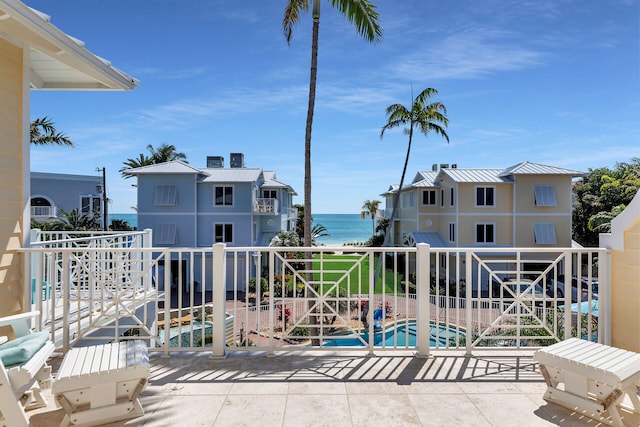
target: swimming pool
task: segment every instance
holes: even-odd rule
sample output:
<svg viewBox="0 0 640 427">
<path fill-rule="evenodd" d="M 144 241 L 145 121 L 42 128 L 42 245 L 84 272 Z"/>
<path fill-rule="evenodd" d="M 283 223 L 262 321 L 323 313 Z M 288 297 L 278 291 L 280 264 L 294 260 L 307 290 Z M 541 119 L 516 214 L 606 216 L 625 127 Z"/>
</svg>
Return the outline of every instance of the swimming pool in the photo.
<svg viewBox="0 0 640 427">
<path fill-rule="evenodd" d="M 415 319 L 404 322 L 399 322 L 384 329 L 374 333 L 373 343 L 374 347 L 415 347 L 417 339 Z M 437 347 L 456 346 L 466 337 L 465 331 L 459 328 L 430 322 L 430 347 Z M 323 343 L 323 347 L 364 347 L 369 345 L 369 331 L 364 331 L 359 334 L 359 336 L 352 334 L 337 335 L 331 339 L 327 340 Z"/>
</svg>

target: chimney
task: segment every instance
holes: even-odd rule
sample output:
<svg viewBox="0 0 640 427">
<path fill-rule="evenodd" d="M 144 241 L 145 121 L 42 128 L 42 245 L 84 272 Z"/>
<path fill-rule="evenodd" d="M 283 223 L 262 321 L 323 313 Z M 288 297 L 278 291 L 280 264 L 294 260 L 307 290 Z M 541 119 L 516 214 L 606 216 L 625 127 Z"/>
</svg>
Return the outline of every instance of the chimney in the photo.
<svg viewBox="0 0 640 427">
<path fill-rule="evenodd" d="M 243 168 L 245 167 L 244 162 L 244 154 L 242 153 L 230 153 L 230 167 L 233 168 Z"/>
<path fill-rule="evenodd" d="M 433 164 L 432 167 L 432 171 L 436 171 L 438 170 L 438 166 L 437 164 Z"/>
<path fill-rule="evenodd" d="M 444 169 L 449 168 L 449 165 L 447 164 L 440 164 L 440 169 Z"/>
<path fill-rule="evenodd" d="M 209 168 L 224 168 L 224 157 L 220 156 L 207 156 L 206 161 L 206 167 Z"/>
</svg>

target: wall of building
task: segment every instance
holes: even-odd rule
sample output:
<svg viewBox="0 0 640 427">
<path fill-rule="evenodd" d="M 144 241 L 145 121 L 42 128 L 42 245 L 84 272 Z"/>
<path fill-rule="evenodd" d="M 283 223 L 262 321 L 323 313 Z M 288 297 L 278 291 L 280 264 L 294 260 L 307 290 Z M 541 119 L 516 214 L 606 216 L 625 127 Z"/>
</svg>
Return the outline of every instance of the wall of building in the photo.
<svg viewBox="0 0 640 427">
<path fill-rule="evenodd" d="M 68 213 L 74 209 L 81 211 L 81 197 L 89 195 L 96 197 L 102 197 L 101 191 L 96 187 L 101 187 L 102 183 L 102 177 L 97 175 L 76 175 L 45 173 L 31 172 L 31 196 L 45 196 L 53 201 L 53 202 L 58 209 L 62 209 Z"/>
<path fill-rule="evenodd" d="M 613 346 L 633 351 L 640 352 L 640 293 L 640 192 L 638 192 L 633 200 L 621 214 L 612 221 L 612 230 L 610 234 L 600 234 L 600 247 L 611 248 L 611 342 Z"/>
<path fill-rule="evenodd" d="M 23 50 L 0 37 L 0 173 L 3 177 L 0 183 L 0 251 L 2 258 L 0 265 L 0 316 L 21 312 L 21 287 L 22 267 L 21 256 L 17 251 L 22 245 L 23 234 L 24 184 L 22 126 Z"/>
</svg>

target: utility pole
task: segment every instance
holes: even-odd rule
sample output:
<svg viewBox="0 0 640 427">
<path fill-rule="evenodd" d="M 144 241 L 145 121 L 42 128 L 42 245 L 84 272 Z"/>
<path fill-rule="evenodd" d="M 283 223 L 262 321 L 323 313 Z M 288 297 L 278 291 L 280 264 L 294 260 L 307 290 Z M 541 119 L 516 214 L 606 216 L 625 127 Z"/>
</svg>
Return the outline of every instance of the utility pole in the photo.
<svg viewBox="0 0 640 427">
<path fill-rule="evenodd" d="M 103 230 L 106 231 L 108 230 L 108 201 L 106 187 L 106 167 L 96 168 L 96 172 L 102 172 L 102 195 L 103 207 L 102 211 L 103 217 Z"/>
</svg>

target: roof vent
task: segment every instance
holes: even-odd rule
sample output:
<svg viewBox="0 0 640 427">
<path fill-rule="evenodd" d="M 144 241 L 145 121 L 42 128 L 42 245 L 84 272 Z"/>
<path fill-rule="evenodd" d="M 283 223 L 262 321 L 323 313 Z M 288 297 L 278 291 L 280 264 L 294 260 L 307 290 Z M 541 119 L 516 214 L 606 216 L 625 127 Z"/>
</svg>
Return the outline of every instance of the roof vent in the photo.
<svg viewBox="0 0 640 427">
<path fill-rule="evenodd" d="M 456 165 L 455 163 L 451 165 L 452 170 L 453 169 L 456 169 L 457 167 L 457 163 Z"/>
<path fill-rule="evenodd" d="M 245 167 L 244 162 L 244 154 L 242 153 L 230 153 L 230 167 L 233 168 L 243 168 Z"/>
<path fill-rule="evenodd" d="M 437 171 L 438 169 L 438 164 L 433 164 L 432 167 L 432 171 Z"/>
<path fill-rule="evenodd" d="M 224 168 L 224 157 L 220 156 L 207 156 L 207 160 L 206 162 L 207 168 Z"/>
<path fill-rule="evenodd" d="M 445 169 L 449 168 L 449 164 L 440 164 L 440 169 Z"/>
</svg>

